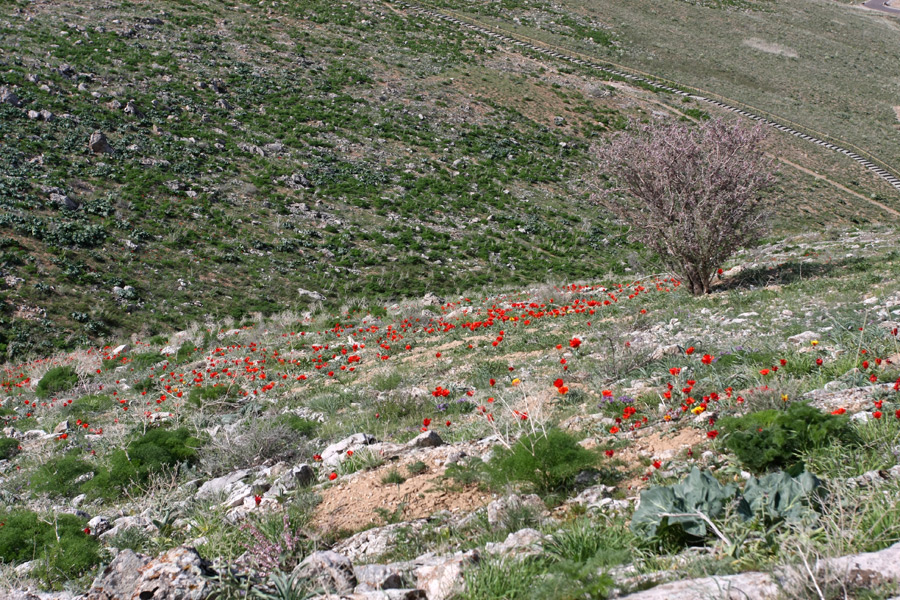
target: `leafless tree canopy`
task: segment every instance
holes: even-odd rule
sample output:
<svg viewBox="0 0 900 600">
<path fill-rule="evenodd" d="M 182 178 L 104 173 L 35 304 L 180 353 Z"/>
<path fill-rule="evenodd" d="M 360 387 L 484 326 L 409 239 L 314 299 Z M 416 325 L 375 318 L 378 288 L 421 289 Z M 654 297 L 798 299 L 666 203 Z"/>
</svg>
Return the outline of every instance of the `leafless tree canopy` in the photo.
<svg viewBox="0 0 900 600">
<path fill-rule="evenodd" d="M 632 237 L 654 249 L 694 294 L 709 293 L 712 279 L 720 265 L 738 248 L 759 239 L 767 229 L 767 212 L 762 193 L 774 182 L 770 164 L 759 147 L 765 133 L 760 125 L 750 130 L 715 118 L 699 126 L 680 122 L 634 126 L 630 131 L 616 136 L 608 145 L 597 150 L 596 155 L 601 171 L 610 177 L 612 185 L 598 190 L 594 196 L 633 227 Z"/>
</svg>

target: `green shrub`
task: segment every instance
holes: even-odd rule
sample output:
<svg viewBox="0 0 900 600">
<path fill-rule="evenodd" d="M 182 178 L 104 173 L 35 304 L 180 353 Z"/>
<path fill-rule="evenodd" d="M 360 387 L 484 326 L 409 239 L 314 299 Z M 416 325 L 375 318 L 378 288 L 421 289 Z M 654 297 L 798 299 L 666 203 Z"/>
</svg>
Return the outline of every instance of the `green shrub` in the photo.
<svg viewBox="0 0 900 600">
<path fill-rule="evenodd" d="M 78 413 L 100 413 L 111 409 L 115 406 L 116 402 L 111 396 L 99 394 L 91 394 L 75 399 L 68 408 L 69 413 L 77 412 Z"/>
<path fill-rule="evenodd" d="M 223 399 L 228 393 L 229 387 L 224 385 L 211 386 L 197 387 L 192 388 L 189 394 L 188 399 L 190 403 L 198 407 L 202 407 L 206 403 Z"/>
<path fill-rule="evenodd" d="M 198 459 L 197 449 L 201 444 L 200 440 L 189 435 L 187 429 L 181 428 L 176 430 L 154 429 L 128 444 L 127 450 L 116 450 L 111 455 L 109 468 L 100 470 L 94 478 L 84 486 L 85 490 L 106 498 L 116 497 L 125 486 L 145 484 L 152 473 L 184 464 L 195 464 Z"/>
<path fill-rule="evenodd" d="M 38 397 L 43 398 L 47 398 L 54 394 L 68 390 L 75 386 L 78 382 L 78 377 L 73 367 L 69 366 L 60 366 L 51 369 L 45 373 L 38 383 L 35 390 Z"/>
<path fill-rule="evenodd" d="M 56 496 L 72 497 L 80 493 L 83 484 L 74 482 L 81 476 L 95 470 L 90 464 L 78 457 L 78 451 L 72 451 L 64 456 L 54 458 L 39 467 L 32 477 L 31 486 L 34 491 L 47 493 Z"/>
<path fill-rule="evenodd" d="M 504 448 L 499 450 L 488 464 L 488 472 L 494 483 L 500 485 L 509 482 L 526 482 L 539 494 L 545 494 L 570 488 L 579 472 L 592 467 L 597 461 L 597 455 L 579 446 L 573 437 L 559 430 L 553 429 L 544 434 L 534 434 L 522 437 L 509 449 Z"/>
<path fill-rule="evenodd" d="M 756 473 L 782 468 L 795 475 L 803 471 L 803 464 L 799 454 L 816 447 L 839 443 L 858 444 L 858 437 L 847 417 L 829 414 L 805 404 L 794 403 L 786 411 L 767 410 L 740 417 L 722 418 L 718 426 L 725 432 L 724 440 L 727 447 L 747 468 Z"/>
<path fill-rule="evenodd" d="M 283 425 L 299 435 L 309 438 L 314 436 L 320 424 L 316 421 L 303 418 L 291 413 L 287 413 L 280 416 L 276 419 L 276 423 Z"/>
<path fill-rule="evenodd" d="M 0 459 L 4 459 L 8 460 L 11 459 L 17 455 L 19 451 L 19 441 L 12 438 L 0 437 Z"/>
<path fill-rule="evenodd" d="M 8 512 L 0 512 L 0 559 L 9 563 L 19 563 L 35 560 L 39 562 L 33 574 L 46 581 L 56 583 L 84 575 L 100 562 L 99 542 L 84 532 L 85 522 L 74 515 L 64 514 L 43 518 L 31 511 L 17 510 Z"/>
</svg>

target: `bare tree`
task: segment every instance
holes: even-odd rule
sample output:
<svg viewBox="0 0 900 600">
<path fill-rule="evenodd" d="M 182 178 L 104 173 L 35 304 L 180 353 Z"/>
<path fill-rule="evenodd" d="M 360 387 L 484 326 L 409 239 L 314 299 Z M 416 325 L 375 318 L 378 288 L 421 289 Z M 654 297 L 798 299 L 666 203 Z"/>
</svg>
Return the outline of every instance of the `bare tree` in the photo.
<svg viewBox="0 0 900 600">
<path fill-rule="evenodd" d="M 596 150 L 597 162 L 612 184 L 597 185 L 595 197 L 632 226 L 632 238 L 642 242 L 658 253 L 667 265 L 696 295 L 709 293 L 712 279 L 720 265 L 737 249 L 759 239 L 767 230 L 767 213 L 763 194 L 774 182 L 770 164 L 759 147 L 764 135 L 761 125 L 749 130 L 716 118 L 697 126 L 679 122 L 635 126 L 613 138 L 609 144 Z"/>
</svg>

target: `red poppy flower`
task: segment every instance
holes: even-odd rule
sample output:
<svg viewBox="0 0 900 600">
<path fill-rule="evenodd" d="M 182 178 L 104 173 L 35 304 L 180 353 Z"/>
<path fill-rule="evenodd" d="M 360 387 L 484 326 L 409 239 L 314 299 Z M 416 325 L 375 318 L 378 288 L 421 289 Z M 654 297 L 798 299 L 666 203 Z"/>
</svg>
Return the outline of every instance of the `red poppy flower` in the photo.
<svg viewBox="0 0 900 600">
<path fill-rule="evenodd" d="M 660 469 L 661 467 L 661 461 L 657 460 L 652 463 L 652 466 L 656 469 Z"/>
<path fill-rule="evenodd" d="M 612 450 L 607 450 L 606 449 L 605 454 L 607 457 L 611 457 L 614 455 L 614 451 Z"/>
<path fill-rule="evenodd" d="M 336 472 L 332 472 L 329 476 L 329 480 L 334 480 L 337 478 L 337 474 Z"/>
<path fill-rule="evenodd" d="M 702 357 L 701 361 L 705 364 L 709 365 L 713 361 L 714 357 L 708 354 L 706 354 Z"/>
<path fill-rule="evenodd" d="M 718 436 L 718 431 L 716 430 L 711 430 L 707 432 L 707 437 L 710 439 L 714 439 Z"/>
</svg>

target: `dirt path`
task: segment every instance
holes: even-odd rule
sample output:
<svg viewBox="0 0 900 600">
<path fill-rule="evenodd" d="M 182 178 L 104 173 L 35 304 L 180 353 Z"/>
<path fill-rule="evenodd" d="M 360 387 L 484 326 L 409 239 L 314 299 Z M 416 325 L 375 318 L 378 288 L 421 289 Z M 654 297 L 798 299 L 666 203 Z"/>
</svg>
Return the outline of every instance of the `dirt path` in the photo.
<svg viewBox="0 0 900 600">
<path fill-rule="evenodd" d="M 894 15 L 900 15 L 900 9 L 896 8 L 891 8 L 891 4 L 890 0 L 869 0 L 863 4 L 864 7 L 869 9 Z"/>
</svg>

